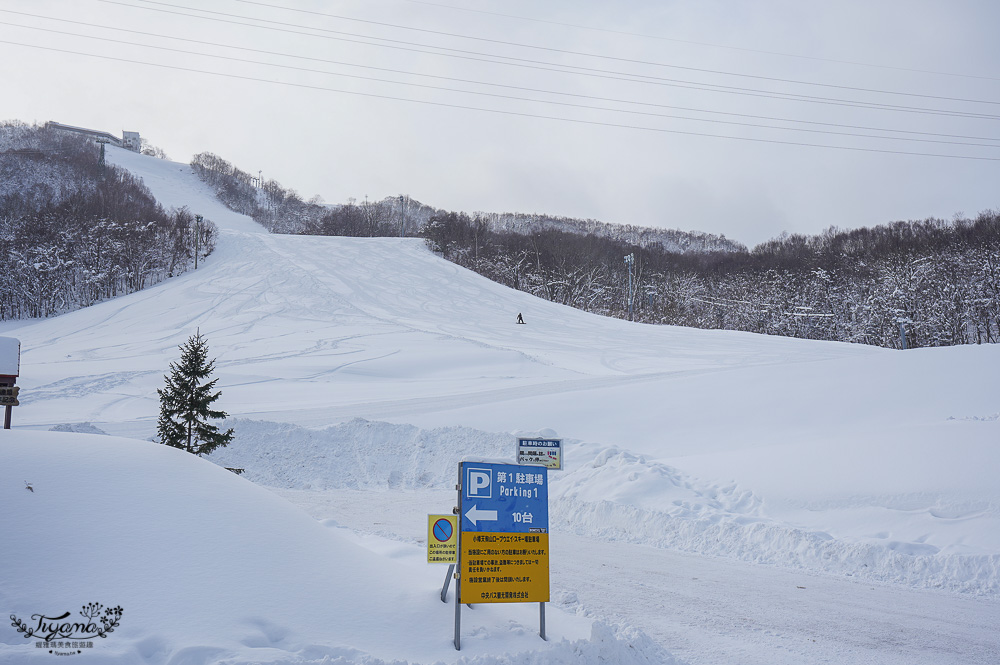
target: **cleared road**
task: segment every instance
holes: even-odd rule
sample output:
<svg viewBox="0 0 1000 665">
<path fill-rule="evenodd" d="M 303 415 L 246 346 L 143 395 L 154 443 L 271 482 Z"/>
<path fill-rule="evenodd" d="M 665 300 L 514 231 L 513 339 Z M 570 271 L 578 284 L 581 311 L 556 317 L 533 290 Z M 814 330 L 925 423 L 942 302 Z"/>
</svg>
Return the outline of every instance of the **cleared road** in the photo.
<svg viewBox="0 0 1000 665">
<path fill-rule="evenodd" d="M 800 665 L 810 663 L 905 665 L 994 665 L 1000 662 L 1000 601 L 965 595 L 858 582 L 847 578 L 829 577 L 724 559 L 691 555 L 639 545 L 605 541 L 556 531 L 551 536 L 552 600 L 570 611 L 579 606 L 590 616 L 638 627 L 669 653 L 694 665 Z M 414 545 L 416 556 L 421 556 L 428 512 L 447 512 L 455 501 L 455 492 L 438 490 L 379 492 L 352 490 L 273 490 L 322 520 L 330 519 L 362 535 L 372 534 Z"/>
</svg>

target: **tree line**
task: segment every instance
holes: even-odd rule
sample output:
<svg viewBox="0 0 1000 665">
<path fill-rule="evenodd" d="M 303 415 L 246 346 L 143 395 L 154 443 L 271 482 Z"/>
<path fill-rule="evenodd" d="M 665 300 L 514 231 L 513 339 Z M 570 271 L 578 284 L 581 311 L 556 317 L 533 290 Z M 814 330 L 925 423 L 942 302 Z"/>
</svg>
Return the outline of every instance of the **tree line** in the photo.
<svg viewBox="0 0 1000 665">
<path fill-rule="evenodd" d="M 193 262 L 197 234 L 202 257 L 213 250 L 217 229 L 209 220 L 198 224 L 187 209 L 165 212 L 138 178 L 103 161 L 101 148 L 83 137 L 18 123 L 0 123 L 0 238 L 0 254 L 5 258 L 0 277 L 0 320 L 52 316 L 117 296 L 133 292 L 187 270 Z"/>
<path fill-rule="evenodd" d="M 360 237 L 387 237 L 403 235 L 416 236 L 432 215 L 442 212 L 410 198 L 390 197 L 377 201 L 359 203 L 353 198 L 343 205 L 324 205 L 320 196 L 314 196 L 307 202 L 293 189 L 287 189 L 275 180 L 260 181 L 249 173 L 238 168 L 226 160 L 210 152 L 204 152 L 193 156 L 191 164 L 196 174 L 214 190 L 219 200 L 232 210 L 250 216 L 270 232 L 321 235 L 340 235 Z"/>
<path fill-rule="evenodd" d="M 272 233 L 298 233 L 309 220 L 322 216 L 324 209 L 317 198 L 310 202 L 305 202 L 294 189 L 286 189 L 274 180 L 259 182 L 249 173 L 241 170 L 222 158 L 208 151 L 194 155 L 190 163 L 197 176 L 212 188 L 221 202 L 234 211 L 251 217 Z"/>
<path fill-rule="evenodd" d="M 422 232 L 433 248 L 448 259 L 510 287 L 591 312 L 649 323 L 736 330 L 768 334 L 860 343 L 894 348 L 1000 342 L 1000 211 L 985 211 L 973 219 L 902 221 L 882 226 L 845 231 L 832 228 L 816 236 L 784 235 L 750 250 L 678 253 L 594 236 L 583 236 L 547 229 L 528 235 L 494 232 L 482 221 L 457 212 L 434 216 Z M 631 269 L 624 257 L 632 256 Z"/>
<path fill-rule="evenodd" d="M 199 177 L 214 189 L 219 199 L 231 209 L 249 216 L 272 232 L 369 237 L 411 236 L 420 234 L 432 217 L 447 214 L 445 210 L 437 209 L 407 196 L 398 196 L 362 202 L 352 198 L 344 205 L 324 205 L 320 197 L 314 197 L 307 202 L 294 190 L 286 189 L 273 179 L 263 182 L 217 155 L 206 152 L 195 156 L 190 163 Z M 498 234 L 531 235 L 539 231 L 558 230 L 574 235 L 610 238 L 644 247 L 650 246 L 673 252 L 737 251 L 747 249 L 742 245 L 724 237 L 701 232 L 686 232 L 673 229 L 643 227 L 625 224 L 612 224 L 590 219 L 579 219 L 534 213 L 478 212 L 472 216 Z"/>
</svg>

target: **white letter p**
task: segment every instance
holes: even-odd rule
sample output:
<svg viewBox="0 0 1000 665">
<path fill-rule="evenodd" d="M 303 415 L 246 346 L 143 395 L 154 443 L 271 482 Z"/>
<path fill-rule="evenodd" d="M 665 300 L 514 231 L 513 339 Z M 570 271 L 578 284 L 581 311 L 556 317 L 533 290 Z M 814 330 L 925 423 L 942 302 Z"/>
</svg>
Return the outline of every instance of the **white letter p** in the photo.
<svg viewBox="0 0 1000 665">
<path fill-rule="evenodd" d="M 491 475 L 489 470 L 477 469 L 470 469 L 468 475 L 468 481 L 467 496 L 481 498 L 491 498 L 491 493 L 490 489 L 491 481 Z"/>
</svg>

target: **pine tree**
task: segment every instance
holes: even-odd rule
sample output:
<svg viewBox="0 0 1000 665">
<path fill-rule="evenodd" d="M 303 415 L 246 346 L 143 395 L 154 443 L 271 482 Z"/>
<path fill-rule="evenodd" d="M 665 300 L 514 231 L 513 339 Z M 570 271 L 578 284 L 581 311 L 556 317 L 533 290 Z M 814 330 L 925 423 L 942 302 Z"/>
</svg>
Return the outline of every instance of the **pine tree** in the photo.
<svg viewBox="0 0 1000 665">
<path fill-rule="evenodd" d="M 221 392 L 211 393 L 218 379 L 205 382 L 214 370 L 214 360 L 207 361 L 208 343 L 199 331 L 184 344 L 179 347 L 182 353 L 179 363 L 170 363 L 170 376 L 164 376 L 166 388 L 157 390 L 161 406 L 157 429 L 160 442 L 199 455 L 211 453 L 214 449 L 228 445 L 233 437 L 233 429 L 222 432 L 208 420 L 228 417 L 225 412 L 211 409 L 211 405 L 219 398 Z"/>
</svg>

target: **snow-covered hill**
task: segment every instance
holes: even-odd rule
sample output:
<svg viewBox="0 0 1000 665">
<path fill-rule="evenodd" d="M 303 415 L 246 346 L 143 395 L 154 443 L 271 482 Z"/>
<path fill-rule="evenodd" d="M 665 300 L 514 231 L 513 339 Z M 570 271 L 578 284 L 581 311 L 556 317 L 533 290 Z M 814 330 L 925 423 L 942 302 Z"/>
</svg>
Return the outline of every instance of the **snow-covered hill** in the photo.
<svg viewBox="0 0 1000 665">
<path fill-rule="evenodd" d="M 420 514 L 450 510 L 449 478 L 462 455 L 510 456 L 511 431 L 551 428 L 568 439 L 567 468 L 553 479 L 553 543 L 563 537 L 566 577 L 554 572 L 554 596 L 566 613 L 566 646 L 501 662 L 596 662 L 597 657 L 667 659 L 670 652 L 692 662 L 984 662 L 1000 645 L 991 631 L 974 628 L 1000 620 L 1000 420 L 1000 345 L 896 351 L 842 344 L 637 324 L 597 317 L 504 288 L 434 256 L 417 239 L 371 239 L 272 235 L 218 203 L 187 166 L 112 149 L 108 158 L 140 175 L 164 206 L 186 206 L 220 226 L 218 249 L 198 270 L 144 291 L 51 320 L 3 323 L 2 334 L 22 339 L 21 400 L 3 462 L 3 493 L 19 507 L 1 526 L 18 539 L 0 544 L 0 554 L 59 571 L 75 553 L 92 562 L 111 553 L 108 542 L 129 537 L 125 525 L 149 513 L 153 496 L 171 496 L 188 473 L 220 492 L 236 524 L 253 524 L 253 511 L 293 510 L 246 481 L 256 481 L 343 528 L 333 535 L 320 523 L 291 519 L 279 540 L 313 558 L 316 548 L 366 547 L 414 599 L 440 581 L 441 570 L 406 572 L 419 558 Z M 288 661 L 368 655 L 424 662 L 457 657 L 435 646 L 398 641 L 386 627 L 409 620 L 448 631 L 407 602 L 382 618 L 358 605 L 380 631 L 326 632 L 291 606 L 305 596 L 302 612 L 334 616 L 315 605 L 306 581 L 315 572 L 312 559 L 261 583 L 267 593 L 231 596 L 235 614 L 199 618 L 214 631 L 185 633 L 176 601 L 136 617 L 118 654 L 138 662 L 180 662 L 190 647 L 193 662 Z M 594 557 L 614 544 L 642 563 L 646 545 L 672 566 L 677 552 L 698 554 L 709 575 L 740 580 L 731 597 L 751 599 L 782 570 L 795 570 L 837 598 L 875 594 L 864 606 L 920 607 L 920 621 L 894 614 L 912 640 L 893 650 L 882 646 L 879 624 L 857 618 L 848 633 L 870 635 L 871 646 L 861 648 L 829 622 L 817 630 L 823 644 L 788 647 L 787 634 L 743 625 L 723 600 L 711 610 L 643 611 L 669 590 L 622 572 L 615 587 L 632 589 L 633 603 L 613 594 L 587 594 L 605 581 Z M 122 440 L 31 432 L 86 422 L 113 435 L 146 439 L 154 433 L 158 386 L 180 343 L 197 330 L 207 337 L 236 441 L 211 460 L 248 469 L 243 479 L 141 442 L 117 465 Z M 166 478 L 116 494 L 129 505 L 97 539 L 75 530 L 64 552 L 36 525 L 45 518 L 23 482 L 56 485 L 60 502 L 160 465 Z M 481 631 L 482 656 L 537 648 L 522 633 L 531 620 L 491 608 Z M 254 598 L 276 603 L 280 637 L 267 643 L 242 635 Z M 37 593 L 59 607 L 88 602 L 59 574 L 47 577 Z M 237 558 L 250 544 L 209 538 L 201 557 Z M 239 567 L 250 578 L 283 549 L 259 544 Z M 371 607 L 380 608 L 385 588 L 354 563 L 346 573 L 377 587 Z M 946 657 L 929 660 L 916 635 L 936 635 Z M 185 521 L 180 510 L 159 519 L 183 543 Z M 0 633 L 0 661 L 25 653 L 7 633 Z M 100 485 L 76 484 L 72 473 L 102 467 Z M 615 631 L 575 624 L 577 612 L 615 624 Z M 0 601 L 30 602 L 30 586 L 18 583 Z M 120 561 L 145 579 L 134 563 L 145 551 L 134 542 Z M 182 562 L 178 561 L 177 588 L 191 590 Z M 208 586 L 199 597 L 227 598 L 221 586 Z M 774 607 L 795 605 L 796 584 Z M 207 519 L 192 526 L 200 535 L 219 526 Z M 689 577 L 671 582 L 697 597 Z M 953 616 L 971 617 L 960 636 Z M 630 631 L 637 626 L 656 638 L 654 644 Z M 779 623 L 793 624 L 801 618 L 785 610 Z M 720 644 L 740 644 L 734 661 Z M 861 617 L 838 599 L 836 611 Z M 702 621 L 713 631 L 685 630 Z"/>
<path fill-rule="evenodd" d="M 276 661 L 357 662 L 364 654 L 377 663 L 408 659 L 427 663 L 457 656 L 448 638 L 454 610 L 439 600 L 441 571 L 404 552 L 374 554 L 334 525 L 323 525 L 279 497 L 221 468 L 175 449 L 146 442 L 84 434 L 18 432 L 5 436 L 0 488 L 3 574 L 0 604 L 29 627 L 37 625 L 31 615 L 70 611 L 74 622 L 79 607 L 90 601 L 123 608 L 120 625 L 71 660 L 86 663 L 188 663 Z M 486 607 L 466 618 L 475 637 L 465 640 L 464 655 L 474 657 L 495 652 L 495 642 L 512 652 L 545 650 L 556 662 L 580 651 L 584 662 L 598 662 L 597 657 L 628 658 L 628 646 L 611 638 L 591 640 L 591 621 L 555 610 L 547 617 L 551 633 L 561 638 L 545 644 L 530 630 L 535 616 L 524 606 L 505 613 Z M 0 640 L 0 663 L 23 663 L 48 651 L 8 629 Z M 60 654 L 78 649 L 56 647 Z"/>
</svg>

